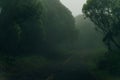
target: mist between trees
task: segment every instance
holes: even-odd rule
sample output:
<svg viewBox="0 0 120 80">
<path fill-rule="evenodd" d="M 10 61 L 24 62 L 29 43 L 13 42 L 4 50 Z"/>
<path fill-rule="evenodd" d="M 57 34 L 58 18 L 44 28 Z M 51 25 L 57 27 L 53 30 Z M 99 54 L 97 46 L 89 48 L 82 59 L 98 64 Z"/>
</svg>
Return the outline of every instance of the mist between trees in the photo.
<svg viewBox="0 0 120 80">
<path fill-rule="evenodd" d="M 120 72 L 119 65 L 120 67 L 119 60 L 120 62 L 119 55 L 120 51 L 119 50 L 119 34 L 120 30 L 119 25 L 119 0 L 88 0 L 83 7 L 83 12 L 84 14 L 73 17 L 71 12 L 58 0 L 0 0 L 0 80 L 115 80 L 119 79 Z"/>
</svg>

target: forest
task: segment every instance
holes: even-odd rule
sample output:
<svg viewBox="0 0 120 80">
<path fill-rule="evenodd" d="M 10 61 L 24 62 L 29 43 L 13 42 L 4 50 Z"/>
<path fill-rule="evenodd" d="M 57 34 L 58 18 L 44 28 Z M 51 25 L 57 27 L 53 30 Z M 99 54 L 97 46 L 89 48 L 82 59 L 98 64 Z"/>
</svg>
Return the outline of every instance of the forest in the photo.
<svg viewBox="0 0 120 80">
<path fill-rule="evenodd" d="M 120 80 L 120 0 L 87 0 L 82 9 L 83 14 L 79 14 L 78 16 L 73 16 L 71 11 L 60 2 L 60 0 L 0 0 L 0 80 Z"/>
</svg>

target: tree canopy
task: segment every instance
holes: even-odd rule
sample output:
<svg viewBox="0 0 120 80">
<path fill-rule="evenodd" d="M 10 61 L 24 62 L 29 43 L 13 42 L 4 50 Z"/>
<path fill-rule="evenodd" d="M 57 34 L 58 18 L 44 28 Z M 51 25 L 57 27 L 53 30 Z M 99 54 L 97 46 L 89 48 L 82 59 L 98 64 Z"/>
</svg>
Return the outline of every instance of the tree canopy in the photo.
<svg viewBox="0 0 120 80">
<path fill-rule="evenodd" d="M 0 14 L 0 45 L 0 51 L 3 53 L 9 53 L 11 54 L 23 52 L 24 53 L 28 52 L 35 51 L 35 47 L 37 43 L 38 45 L 38 41 L 40 42 L 42 38 L 42 31 L 40 17 L 41 19 L 42 8 L 41 3 L 37 0 L 33 1 L 35 0 L 28 1 L 30 0 L 10 0 L 12 1 L 4 0 L 0 0 L 1 13 Z"/>
<path fill-rule="evenodd" d="M 76 33 L 75 26 L 75 22 L 73 17 L 71 13 L 66 7 L 61 4 L 59 0 L 50 0 L 52 1 L 46 0 L 30 0 L 32 1 L 26 0 L 13 0 L 9 1 L 5 0 L 0 0 L 0 11 L 1 9 L 0 18 L 0 39 L 1 37 L 0 44 L 0 52 L 5 53 L 13 54 L 26 53 L 30 54 L 31 53 L 38 53 L 38 54 L 42 53 L 43 49 L 47 53 L 50 51 L 48 50 L 53 50 L 53 48 L 57 48 L 63 44 L 67 45 L 72 43 L 72 42 L 75 37 Z M 54 7 L 51 7 L 51 5 L 54 5 Z"/>
<path fill-rule="evenodd" d="M 103 34 L 104 32 L 105 38 L 104 36 L 103 40 L 111 51 L 112 48 L 113 50 L 112 45 L 113 44 L 118 48 L 120 48 L 119 41 L 118 43 L 119 39 L 118 41 L 119 38 L 118 38 L 120 34 L 120 26 L 119 28 L 120 22 L 120 1 L 118 0 L 87 0 L 87 2 L 88 3 L 84 4 L 83 8 L 83 12 L 85 15 L 85 16 L 90 18 L 94 23 L 95 24 L 97 25 L 100 30 L 102 30 Z"/>
</svg>

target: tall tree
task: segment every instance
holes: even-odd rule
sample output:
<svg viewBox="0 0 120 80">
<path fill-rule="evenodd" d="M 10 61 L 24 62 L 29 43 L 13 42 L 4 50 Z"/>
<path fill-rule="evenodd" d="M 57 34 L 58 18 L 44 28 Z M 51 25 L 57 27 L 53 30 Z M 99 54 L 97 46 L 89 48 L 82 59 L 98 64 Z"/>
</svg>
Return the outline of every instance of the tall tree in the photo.
<svg viewBox="0 0 120 80">
<path fill-rule="evenodd" d="M 103 40 L 108 47 L 110 51 L 111 50 L 114 48 L 112 48 L 113 44 L 112 46 L 113 43 L 117 48 L 120 48 L 120 43 L 117 41 L 119 41 L 120 29 L 119 24 L 120 26 L 120 1 L 118 0 L 87 0 L 87 2 L 88 3 L 84 4 L 83 9 L 83 13 L 87 16 L 85 17 L 89 17 L 98 27 L 103 32 L 105 36 L 103 39 Z"/>
</svg>

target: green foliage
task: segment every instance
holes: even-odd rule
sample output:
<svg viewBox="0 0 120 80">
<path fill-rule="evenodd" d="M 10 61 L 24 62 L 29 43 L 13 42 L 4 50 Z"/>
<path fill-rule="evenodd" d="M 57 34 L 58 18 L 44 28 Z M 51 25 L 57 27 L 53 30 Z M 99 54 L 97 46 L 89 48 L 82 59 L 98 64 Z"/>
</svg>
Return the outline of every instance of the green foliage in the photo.
<svg viewBox="0 0 120 80">
<path fill-rule="evenodd" d="M 119 60 L 120 54 L 120 41 L 119 43 L 120 37 L 120 26 L 119 28 L 120 22 L 120 1 L 118 0 L 87 0 L 87 2 L 83 7 L 83 11 L 86 16 L 86 17 L 90 18 L 92 22 L 96 25 L 97 25 L 97 28 L 104 33 L 104 37 L 103 40 L 108 47 L 108 52 L 106 52 L 106 53 L 98 62 L 97 66 L 98 72 L 101 72 L 100 76 L 101 75 L 103 75 L 102 73 L 105 73 L 105 76 L 109 76 L 111 78 L 110 76 L 116 77 L 116 76 L 118 77 L 120 73 L 119 74 L 120 70 L 120 66 L 119 62 L 120 64 L 120 58 Z M 108 80 L 110 80 L 109 77 Z"/>
<path fill-rule="evenodd" d="M 105 36 L 103 40 L 106 44 L 110 50 L 113 49 L 114 49 L 114 47 L 120 48 L 118 41 L 119 41 L 118 37 L 120 33 L 120 29 L 119 25 L 120 21 L 119 15 L 120 16 L 119 14 L 120 10 L 119 12 L 120 5 L 119 7 L 120 1 L 118 0 L 100 0 L 102 1 L 96 0 L 87 0 L 87 2 L 83 7 L 83 13 L 87 16 L 85 17 L 89 17 L 94 24 L 97 25 L 98 28 L 103 31 L 103 32 Z M 114 43 L 114 45 L 116 46 L 112 47 Z"/>
<path fill-rule="evenodd" d="M 9 0 L 11 1 L 5 0 L 0 0 L 0 10 L 1 8 L 0 17 L 0 67 L 0 71 L 1 69 L 0 75 L 0 79 L 5 77 L 6 80 L 40 80 L 38 79 L 44 80 L 57 70 L 59 72 L 58 68 L 61 68 L 58 66 L 62 66 L 63 62 L 64 59 L 70 57 L 67 55 L 70 55 L 68 50 L 69 46 L 71 50 L 72 46 L 72 43 L 77 39 L 76 35 L 75 22 L 73 17 L 70 12 L 66 7 L 61 4 L 59 0 Z"/>
<path fill-rule="evenodd" d="M 120 65 L 119 62 L 120 62 L 119 55 L 120 57 L 120 52 L 118 51 L 115 52 L 115 50 L 113 55 L 112 52 L 106 53 L 105 55 L 99 63 L 98 62 L 99 68 L 100 70 L 108 72 L 110 74 L 114 75 L 115 76 L 119 76 L 120 72 L 120 68 L 119 70 Z"/>
<path fill-rule="evenodd" d="M 2 0 L 0 2 L 1 9 L 0 24 L 1 25 L 0 30 L 0 38 L 1 36 L 0 45 L 0 50 L 2 53 L 6 53 L 11 55 L 26 54 L 30 54 L 36 53 L 38 54 L 43 52 L 48 54 L 49 53 L 57 53 L 58 48 L 60 48 L 60 49 L 64 46 L 66 46 L 66 48 L 71 47 L 73 46 L 68 44 L 72 44 L 73 42 L 77 37 L 76 38 L 75 22 L 73 16 L 72 16 L 70 11 L 59 2 L 61 1 L 55 0 L 50 1 L 48 0 L 30 0 L 32 1 L 26 0 L 16 0 L 18 1 L 13 0 L 9 1 L 5 0 L 6 1 Z M 55 8 L 50 6 L 54 4 Z"/>
<path fill-rule="evenodd" d="M 12 0 L 10 1 L 2 0 L 0 1 L 1 5 L 0 4 L 2 11 L 1 9 L 0 20 L 0 35 L 1 39 L 0 42 L 0 46 L 1 52 L 10 54 L 10 55 L 14 54 L 18 54 L 22 52 L 25 53 L 31 52 L 36 50 L 35 49 L 37 46 L 38 48 L 37 44 L 42 41 L 42 37 L 43 33 L 42 34 L 41 22 L 40 20 L 42 9 L 40 2 L 31 0 L 32 1 L 26 0 Z"/>
<path fill-rule="evenodd" d="M 65 46 L 72 43 L 73 41 L 73 39 L 75 39 L 77 32 L 76 34 L 75 26 L 75 22 L 73 17 L 70 11 L 65 7 L 61 4 L 59 0 L 41 0 L 41 3 L 42 1 L 44 8 L 45 6 L 45 9 L 43 13 L 44 14 L 43 18 L 42 18 L 45 31 L 46 37 L 46 41 L 48 45 L 46 46 L 54 47 L 58 47 L 64 44 L 67 44 L 63 46 Z M 53 5 L 54 5 L 54 7 L 50 7 Z"/>
</svg>

